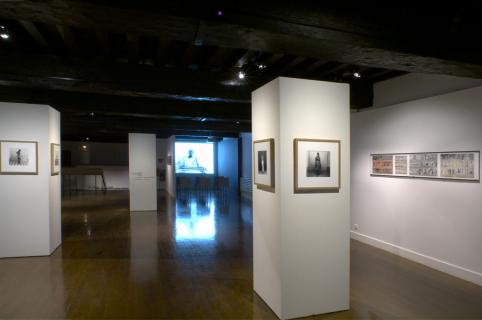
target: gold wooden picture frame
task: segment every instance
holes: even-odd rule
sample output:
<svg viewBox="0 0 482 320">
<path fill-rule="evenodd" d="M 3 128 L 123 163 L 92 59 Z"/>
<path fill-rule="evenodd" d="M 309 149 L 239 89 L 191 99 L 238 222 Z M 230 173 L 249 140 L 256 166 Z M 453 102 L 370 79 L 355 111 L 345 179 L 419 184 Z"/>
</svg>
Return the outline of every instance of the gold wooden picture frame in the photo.
<svg viewBox="0 0 482 320">
<path fill-rule="evenodd" d="M 52 143 L 51 144 L 51 176 L 59 175 L 60 174 L 61 162 L 61 155 L 60 144 Z M 58 148 L 58 159 L 56 159 L 56 148 Z M 58 164 L 54 163 L 58 160 Z"/>
<path fill-rule="evenodd" d="M 314 139 L 296 138 L 293 143 L 294 157 L 294 193 L 322 193 L 339 192 L 341 176 L 341 140 Z"/>
<path fill-rule="evenodd" d="M 266 191 L 275 192 L 275 153 L 274 151 L 275 145 L 273 137 L 268 139 L 265 139 L 253 141 L 253 180 L 258 189 Z"/>
<path fill-rule="evenodd" d="M 0 143 L 0 175 L 38 175 L 38 142 L 34 141 L 1 140 Z"/>
</svg>

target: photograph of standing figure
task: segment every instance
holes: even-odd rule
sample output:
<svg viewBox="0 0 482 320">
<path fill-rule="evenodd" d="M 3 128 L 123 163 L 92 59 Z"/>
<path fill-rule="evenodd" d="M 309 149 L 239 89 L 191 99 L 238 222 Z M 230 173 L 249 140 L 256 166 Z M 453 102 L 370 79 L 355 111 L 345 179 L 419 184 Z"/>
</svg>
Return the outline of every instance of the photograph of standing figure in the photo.
<svg viewBox="0 0 482 320">
<path fill-rule="evenodd" d="M 308 160 L 306 176 L 309 177 L 330 177 L 330 151 L 308 151 Z"/>
<path fill-rule="evenodd" d="M 10 152 L 9 163 L 12 166 L 27 166 L 29 162 L 28 151 L 28 149 L 12 148 L 10 148 Z"/>
<path fill-rule="evenodd" d="M 265 150 L 263 151 L 258 151 L 258 173 L 261 174 L 267 174 L 267 151 Z"/>
</svg>

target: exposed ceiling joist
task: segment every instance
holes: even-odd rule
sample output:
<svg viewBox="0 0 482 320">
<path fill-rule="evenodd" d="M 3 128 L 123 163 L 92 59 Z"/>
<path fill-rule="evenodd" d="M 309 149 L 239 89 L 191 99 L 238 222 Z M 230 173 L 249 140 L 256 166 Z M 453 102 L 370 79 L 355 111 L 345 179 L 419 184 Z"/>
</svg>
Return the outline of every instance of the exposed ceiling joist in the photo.
<svg viewBox="0 0 482 320">
<path fill-rule="evenodd" d="M 293 55 L 318 58 L 350 64 L 413 72 L 437 73 L 482 78 L 482 63 L 467 60 L 467 56 L 461 52 L 443 47 L 444 43 L 429 39 L 424 43 L 421 38 L 423 34 L 410 37 L 406 34 L 388 27 L 379 25 L 360 15 L 351 21 L 354 16 L 333 18 L 333 14 L 316 7 L 309 8 L 301 6 L 280 4 L 274 9 L 266 4 L 230 4 L 226 10 L 227 14 L 220 18 L 203 15 L 206 11 L 199 5 L 188 11 L 182 3 L 164 3 L 156 5 L 157 10 L 147 11 L 108 7 L 100 4 L 54 0 L 40 2 L 31 0 L 4 2 L 0 7 L 0 17 L 55 25 L 60 24 L 81 27 L 100 28 L 116 32 L 132 32 L 143 35 L 164 36 L 172 39 L 191 42 L 196 39 L 207 45 L 249 49 L 255 51 L 280 52 Z M 199 14 L 195 14 L 194 10 L 202 10 Z"/>
</svg>

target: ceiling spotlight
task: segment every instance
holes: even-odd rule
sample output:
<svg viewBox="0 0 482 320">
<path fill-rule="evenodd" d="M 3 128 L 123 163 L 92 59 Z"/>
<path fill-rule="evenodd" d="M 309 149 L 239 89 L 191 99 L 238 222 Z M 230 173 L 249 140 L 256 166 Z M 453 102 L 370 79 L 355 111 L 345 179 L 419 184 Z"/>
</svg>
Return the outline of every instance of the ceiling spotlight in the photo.
<svg viewBox="0 0 482 320">
<path fill-rule="evenodd" d="M 2 25 L 0 25 L 0 38 L 4 39 L 5 40 L 9 39 L 10 37 L 10 35 L 6 27 Z"/>
<path fill-rule="evenodd" d="M 222 15 L 223 17 L 223 11 L 222 10 L 218 10 L 217 12 L 217 16 L 221 17 Z"/>
<path fill-rule="evenodd" d="M 237 123 L 239 126 L 240 122 L 241 121 L 236 121 L 236 125 Z"/>
<path fill-rule="evenodd" d="M 245 75 L 246 76 L 244 72 L 242 71 L 241 70 L 238 74 L 238 78 L 241 79 L 245 79 Z"/>
<path fill-rule="evenodd" d="M 90 115 L 93 116 L 96 114 L 93 112 L 91 112 Z"/>
<path fill-rule="evenodd" d="M 202 122 L 204 122 L 208 119 L 205 118 L 201 118 L 200 121 Z"/>
<path fill-rule="evenodd" d="M 88 146 L 84 144 L 85 145 L 81 145 L 81 149 L 80 147 L 81 151 L 87 151 L 88 150 Z"/>
<path fill-rule="evenodd" d="M 259 70 L 262 70 L 266 68 L 266 65 L 262 64 L 258 64 L 257 66 Z"/>
<path fill-rule="evenodd" d="M 355 78 L 361 78 L 361 73 L 357 72 L 354 72 L 353 75 Z"/>
<path fill-rule="evenodd" d="M 89 141 L 91 139 L 88 137 L 86 137 L 86 140 Z"/>
</svg>

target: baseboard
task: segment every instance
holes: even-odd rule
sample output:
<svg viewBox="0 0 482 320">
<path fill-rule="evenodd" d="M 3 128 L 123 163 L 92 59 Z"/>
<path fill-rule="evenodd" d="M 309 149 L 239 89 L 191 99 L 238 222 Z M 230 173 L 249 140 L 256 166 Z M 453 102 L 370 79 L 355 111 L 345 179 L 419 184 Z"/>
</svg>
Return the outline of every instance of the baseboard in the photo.
<svg viewBox="0 0 482 320">
<path fill-rule="evenodd" d="M 476 284 L 482 287 L 482 274 L 472 270 L 432 257 L 392 244 L 382 240 L 353 231 L 351 231 L 351 238 L 373 246 L 392 253 L 422 264 L 435 269 Z"/>
</svg>

